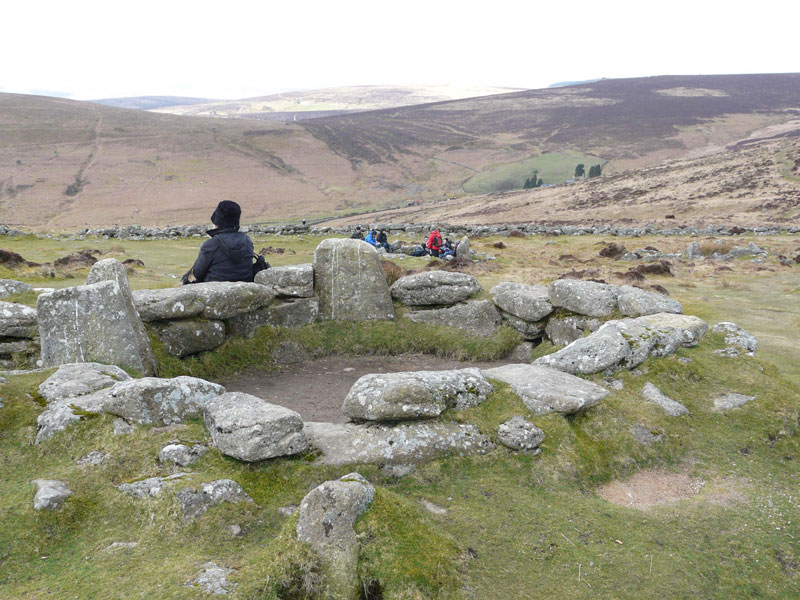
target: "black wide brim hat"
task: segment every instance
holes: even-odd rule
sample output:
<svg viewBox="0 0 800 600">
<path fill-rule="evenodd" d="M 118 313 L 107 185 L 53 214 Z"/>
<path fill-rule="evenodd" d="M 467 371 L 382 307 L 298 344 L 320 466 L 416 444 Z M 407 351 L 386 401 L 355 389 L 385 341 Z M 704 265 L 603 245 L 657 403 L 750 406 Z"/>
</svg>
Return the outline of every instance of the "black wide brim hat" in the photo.
<svg viewBox="0 0 800 600">
<path fill-rule="evenodd" d="M 241 207 L 235 202 L 229 200 L 225 200 L 220 202 L 211 216 L 211 222 L 218 227 L 239 227 L 241 212 Z"/>
</svg>

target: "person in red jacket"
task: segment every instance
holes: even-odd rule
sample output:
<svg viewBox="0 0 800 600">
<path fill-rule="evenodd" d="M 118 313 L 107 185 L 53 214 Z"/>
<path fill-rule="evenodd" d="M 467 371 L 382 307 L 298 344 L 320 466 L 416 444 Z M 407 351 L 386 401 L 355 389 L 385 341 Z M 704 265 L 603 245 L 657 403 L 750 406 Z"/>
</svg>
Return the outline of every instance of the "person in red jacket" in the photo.
<svg viewBox="0 0 800 600">
<path fill-rule="evenodd" d="M 426 247 L 432 256 L 439 257 L 442 245 L 442 238 L 438 230 L 433 230 L 430 235 L 426 243 Z"/>
</svg>

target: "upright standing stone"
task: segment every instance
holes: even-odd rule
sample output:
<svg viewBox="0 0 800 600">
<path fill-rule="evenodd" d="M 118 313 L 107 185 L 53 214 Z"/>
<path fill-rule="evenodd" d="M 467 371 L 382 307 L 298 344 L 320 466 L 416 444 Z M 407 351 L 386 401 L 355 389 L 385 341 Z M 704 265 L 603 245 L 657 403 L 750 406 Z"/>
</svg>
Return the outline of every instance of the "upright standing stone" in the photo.
<svg viewBox="0 0 800 600">
<path fill-rule="evenodd" d="M 148 354 L 142 351 L 124 294 L 117 281 L 108 280 L 88 285 L 65 288 L 39 296 L 37 303 L 42 362 L 45 367 L 78 362 L 95 362 L 133 368 L 145 373 L 151 371 L 153 367 Z"/>
<path fill-rule="evenodd" d="M 144 375 L 155 375 L 157 364 L 150 345 L 148 337 L 141 319 L 135 306 L 126 271 L 121 262 L 112 258 L 97 261 L 93 266 L 87 278 L 86 284 L 92 284 L 107 280 L 114 281 L 118 284 L 122 294 L 135 339 L 135 344 L 143 366 L 141 370 Z"/>
<path fill-rule="evenodd" d="M 460 258 L 464 259 L 471 260 L 471 254 L 469 237 L 465 235 L 457 246 L 455 254 L 456 258 Z"/>
<path fill-rule="evenodd" d="M 375 488 L 358 473 L 350 473 L 337 480 L 327 481 L 307 494 L 300 503 L 298 523 L 296 529 L 298 539 L 309 544 L 318 554 L 323 563 L 326 576 L 324 598 L 358 598 L 358 564 L 359 545 L 354 526 L 356 521 L 369 507 L 375 497 Z"/>
<path fill-rule="evenodd" d="M 372 246 L 360 240 L 350 239 L 325 239 L 317 248 L 314 255 L 314 280 L 315 292 L 319 299 L 319 313 L 321 319 L 330 320 L 359 321 L 394 318 L 394 311 L 380 257 Z"/>
</svg>

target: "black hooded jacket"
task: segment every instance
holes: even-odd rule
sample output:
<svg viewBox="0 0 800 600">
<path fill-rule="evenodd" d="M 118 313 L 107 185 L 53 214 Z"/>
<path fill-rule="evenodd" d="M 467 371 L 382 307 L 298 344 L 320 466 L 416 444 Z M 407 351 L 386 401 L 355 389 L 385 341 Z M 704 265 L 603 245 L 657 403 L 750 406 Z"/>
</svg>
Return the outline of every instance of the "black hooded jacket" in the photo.
<svg viewBox="0 0 800 600">
<path fill-rule="evenodd" d="M 238 231 L 238 227 L 221 227 L 207 231 L 212 239 L 205 241 L 202 245 L 192 270 L 198 282 L 223 281 L 252 281 L 253 275 L 253 243 L 247 235 Z"/>
</svg>

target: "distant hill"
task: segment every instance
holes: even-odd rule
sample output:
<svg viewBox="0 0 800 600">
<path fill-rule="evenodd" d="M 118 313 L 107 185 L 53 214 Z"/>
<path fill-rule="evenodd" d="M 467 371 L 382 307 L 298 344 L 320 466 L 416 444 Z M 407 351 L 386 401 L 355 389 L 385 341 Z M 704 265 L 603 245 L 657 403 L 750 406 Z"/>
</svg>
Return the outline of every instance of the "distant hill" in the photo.
<svg viewBox="0 0 800 600">
<path fill-rule="evenodd" d="M 179 105 L 192 105 L 209 103 L 215 101 L 210 99 L 174 96 L 143 96 L 141 97 L 131 97 L 90 100 L 93 102 L 114 107 L 146 110 L 150 110 Z"/>
<path fill-rule="evenodd" d="M 554 88 L 586 84 L 601 80 L 599 79 L 586 79 L 588 80 L 572 81 L 565 81 L 553 83 L 548 86 L 548 88 Z"/>
<path fill-rule="evenodd" d="M 788 171 L 769 185 L 773 175 L 759 174 L 752 191 L 741 178 L 718 188 L 726 169 L 745 169 L 747 163 L 696 172 L 700 187 L 686 196 L 684 205 L 669 206 L 669 199 L 682 197 L 671 189 L 670 166 L 654 177 L 609 192 L 607 186 L 625 172 L 647 172 L 666 162 L 743 155 L 753 146 L 769 148 L 755 158 L 772 174 L 800 159 L 789 135 L 800 127 L 800 75 L 677 76 L 598 81 L 586 84 L 344 114 L 288 123 L 242 119 L 215 119 L 126 110 L 94 103 L 0 93 L 0 223 L 40 228 L 71 229 L 86 225 L 206 223 L 216 201 L 227 197 L 243 204 L 246 223 L 328 219 L 412 204 L 436 208 L 477 193 L 487 192 L 453 218 L 481 221 L 552 217 L 550 194 L 588 193 L 584 210 L 566 202 L 559 211 L 559 219 L 597 218 L 645 220 L 663 212 L 680 212 L 684 218 L 710 218 L 710 213 L 761 222 L 791 218 L 799 174 Z M 603 165 L 603 177 L 590 183 L 560 186 L 578 162 Z M 518 203 L 507 203 L 500 191 L 515 194 L 534 168 L 550 187 L 530 192 Z M 738 209 L 726 212 L 725 202 L 735 203 Z M 767 201 L 757 190 L 776 196 Z M 506 203 L 509 211 L 495 210 Z"/>
<path fill-rule="evenodd" d="M 521 90 L 513 88 L 503 88 L 484 86 L 465 86 L 439 85 L 435 86 L 360 86 L 289 92 L 240 100 L 215 101 L 201 104 L 195 103 L 185 106 L 172 106 L 154 109 L 158 112 L 181 115 L 290 121 L 296 121 L 310 118 L 421 104 L 474 97 L 495 95 Z"/>
</svg>

